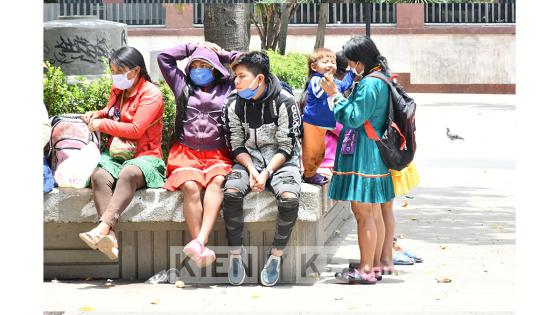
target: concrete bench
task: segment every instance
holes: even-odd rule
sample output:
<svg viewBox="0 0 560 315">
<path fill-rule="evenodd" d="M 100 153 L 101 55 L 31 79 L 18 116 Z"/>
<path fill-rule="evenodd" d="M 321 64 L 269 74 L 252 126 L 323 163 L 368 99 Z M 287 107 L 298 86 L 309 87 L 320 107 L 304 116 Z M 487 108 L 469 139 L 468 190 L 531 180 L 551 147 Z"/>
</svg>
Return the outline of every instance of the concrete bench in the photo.
<svg viewBox="0 0 560 315">
<path fill-rule="evenodd" d="M 161 189 L 147 189 L 137 191 L 130 205 L 123 213 L 116 228 L 120 251 L 118 260 L 112 261 L 99 252 L 89 249 L 76 234 L 92 229 L 98 219 L 90 189 L 75 189 L 61 188 L 44 195 L 44 279 L 83 279 L 89 277 L 145 281 L 157 272 L 178 265 L 171 255 L 191 240 L 182 216 L 183 194 L 179 192 L 171 192 Z M 352 216 L 348 202 L 333 203 L 327 196 L 328 186 L 321 187 L 303 183 L 297 222 L 294 228 L 282 266 L 282 283 L 295 283 L 299 277 L 296 273 L 296 256 L 291 249 L 300 246 L 322 246 L 332 236 L 343 221 Z M 258 248 L 258 273 L 266 261 L 265 255 L 273 240 L 277 211 L 276 200 L 270 191 L 259 193 L 250 193 L 246 198 L 244 204 L 245 221 L 244 238 L 244 245 Z M 224 221 L 220 214 L 210 237 L 208 246 L 226 246 Z"/>
</svg>

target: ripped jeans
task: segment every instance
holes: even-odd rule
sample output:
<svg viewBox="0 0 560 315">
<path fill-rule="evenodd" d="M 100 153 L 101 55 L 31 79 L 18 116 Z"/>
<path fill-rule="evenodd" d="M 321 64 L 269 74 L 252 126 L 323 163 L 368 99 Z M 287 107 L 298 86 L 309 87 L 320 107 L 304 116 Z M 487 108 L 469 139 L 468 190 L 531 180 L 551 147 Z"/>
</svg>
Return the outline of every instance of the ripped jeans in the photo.
<svg viewBox="0 0 560 315">
<path fill-rule="evenodd" d="M 299 204 L 299 198 L 301 186 L 301 175 L 299 167 L 291 165 L 284 165 L 275 172 L 267 182 L 266 187 L 274 193 L 277 199 L 278 205 L 278 217 L 276 227 L 276 231 L 272 246 L 280 250 L 285 248 L 289 240 L 294 225 L 297 219 Z M 250 192 L 249 177 L 248 171 L 242 166 L 236 163 L 233 167 L 232 172 L 227 176 L 224 191 L 223 212 L 226 228 L 226 234 L 228 241 L 228 245 L 238 249 L 242 244 L 243 226 L 244 221 L 243 212 L 243 199 Z M 291 198 L 281 197 L 284 192 L 288 192 L 292 193 L 297 197 Z M 228 192 L 227 189 L 233 189 L 237 192 Z"/>
</svg>

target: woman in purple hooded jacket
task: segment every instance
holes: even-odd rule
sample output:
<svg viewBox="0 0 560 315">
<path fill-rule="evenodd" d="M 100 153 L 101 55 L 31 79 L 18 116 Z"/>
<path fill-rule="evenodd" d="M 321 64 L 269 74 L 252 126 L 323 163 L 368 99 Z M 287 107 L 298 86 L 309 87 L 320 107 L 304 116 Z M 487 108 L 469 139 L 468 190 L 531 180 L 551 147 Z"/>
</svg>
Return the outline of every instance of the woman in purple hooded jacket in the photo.
<svg viewBox="0 0 560 315">
<path fill-rule="evenodd" d="M 227 52 L 214 43 L 205 42 L 200 44 L 190 43 L 162 50 L 157 58 L 160 69 L 166 81 L 174 93 L 176 102 L 176 120 L 174 134 L 174 142 L 170 149 L 167 164 L 167 180 L 163 188 L 172 191 L 181 190 L 184 195 L 183 215 L 192 239 L 183 249 L 186 255 L 195 260 L 196 264 L 201 267 L 213 263 L 216 254 L 205 246 L 219 212 L 223 198 L 222 188 L 225 178 L 231 171 L 233 165 L 226 145 L 221 115 L 225 100 L 234 88 L 234 79 L 222 63 L 231 63 L 238 53 L 237 51 Z M 189 58 L 184 73 L 177 65 L 177 61 Z M 201 200 L 201 192 L 205 188 L 204 200 Z"/>
</svg>

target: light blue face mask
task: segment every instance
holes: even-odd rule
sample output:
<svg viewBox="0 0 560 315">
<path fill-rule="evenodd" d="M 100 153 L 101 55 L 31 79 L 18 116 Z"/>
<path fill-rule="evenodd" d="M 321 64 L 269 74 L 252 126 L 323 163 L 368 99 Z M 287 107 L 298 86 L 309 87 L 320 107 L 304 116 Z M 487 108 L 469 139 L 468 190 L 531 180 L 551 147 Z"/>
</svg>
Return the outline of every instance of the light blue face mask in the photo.
<svg viewBox="0 0 560 315">
<path fill-rule="evenodd" d="M 260 86 L 260 84 L 256 87 L 254 89 L 250 89 L 250 86 L 254 84 L 255 80 L 257 80 L 257 78 L 255 78 L 251 83 L 248 88 L 242 90 L 238 92 L 238 95 L 242 98 L 247 100 L 251 100 L 256 94 Z"/>
<path fill-rule="evenodd" d="M 202 87 L 206 87 L 207 86 L 214 81 L 215 77 L 214 76 L 211 69 L 204 68 L 200 68 L 198 69 L 191 69 L 189 72 L 189 76 L 195 85 Z"/>
</svg>

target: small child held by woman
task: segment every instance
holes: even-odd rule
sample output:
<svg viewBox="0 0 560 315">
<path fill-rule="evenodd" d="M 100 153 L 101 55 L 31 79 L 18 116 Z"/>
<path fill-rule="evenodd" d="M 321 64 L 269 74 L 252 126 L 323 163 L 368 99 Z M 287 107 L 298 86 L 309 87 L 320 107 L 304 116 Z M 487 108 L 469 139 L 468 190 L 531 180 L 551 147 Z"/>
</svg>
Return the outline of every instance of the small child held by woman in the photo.
<svg viewBox="0 0 560 315">
<path fill-rule="evenodd" d="M 328 96 L 323 90 L 320 85 L 321 79 L 326 76 L 333 76 L 337 71 L 337 58 L 334 52 L 328 49 L 323 48 L 319 48 L 312 53 L 308 58 L 308 73 L 307 100 L 303 112 L 303 124 L 304 126 L 302 156 L 304 168 L 304 181 L 308 183 L 319 185 L 323 185 L 328 182 L 328 178 L 316 172 L 322 162 L 325 154 L 325 137 L 327 130 L 333 130 L 337 127 L 334 115 L 327 101 Z M 348 71 L 342 80 L 334 79 L 335 83 L 339 91 L 343 93 L 352 87 L 355 76 L 354 72 Z"/>
</svg>

